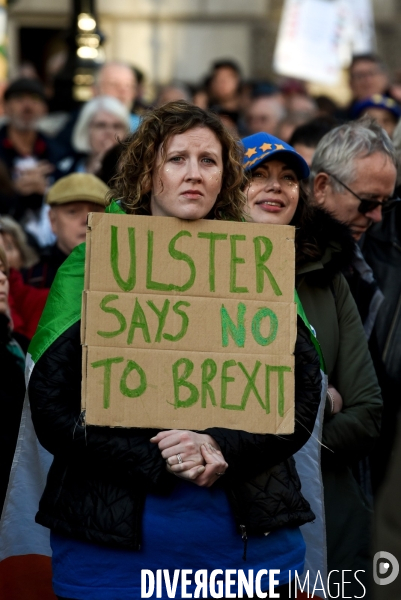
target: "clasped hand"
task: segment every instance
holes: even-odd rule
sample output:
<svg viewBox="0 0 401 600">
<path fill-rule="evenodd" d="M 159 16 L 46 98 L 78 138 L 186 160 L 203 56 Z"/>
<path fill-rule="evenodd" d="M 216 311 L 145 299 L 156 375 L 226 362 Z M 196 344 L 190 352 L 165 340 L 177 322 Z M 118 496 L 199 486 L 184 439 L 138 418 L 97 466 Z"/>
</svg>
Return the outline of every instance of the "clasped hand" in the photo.
<svg viewBox="0 0 401 600">
<path fill-rule="evenodd" d="M 203 434 L 185 430 L 169 430 L 160 432 L 154 437 L 150 441 L 157 444 L 166 463 L 167 470 L 178 477 L 191 481 L 197 485 L 204 487 L 210 487 L 226 470 L 228 466 L 220 450 L 219 446 L 213 438 L 207 434 Z"/>
</svg>

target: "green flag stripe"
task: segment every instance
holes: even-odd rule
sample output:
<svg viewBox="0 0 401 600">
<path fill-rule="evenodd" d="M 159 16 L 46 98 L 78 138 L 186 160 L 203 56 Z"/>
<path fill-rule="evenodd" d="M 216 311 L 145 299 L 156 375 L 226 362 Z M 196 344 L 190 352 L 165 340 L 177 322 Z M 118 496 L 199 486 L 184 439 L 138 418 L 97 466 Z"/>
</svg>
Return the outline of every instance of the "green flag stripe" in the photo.
<svg viewBox="0 0 401 600">
<path fill-rule="evenodd" d="M 307 317 L 305 313 L 300 299 L 296 290 L 294 290 L 294 299 L 297 306 L 297 313 L 300 317 L 308 329 L 310 333 L 311 340 L 314 345 L 319 357 L 321 370 L 326 374 L 326 369 L 325 362 L 321 348 L 318 340 L 317 339 L 316 334 L 314 330 L 310 324 Z"/>
</svg>

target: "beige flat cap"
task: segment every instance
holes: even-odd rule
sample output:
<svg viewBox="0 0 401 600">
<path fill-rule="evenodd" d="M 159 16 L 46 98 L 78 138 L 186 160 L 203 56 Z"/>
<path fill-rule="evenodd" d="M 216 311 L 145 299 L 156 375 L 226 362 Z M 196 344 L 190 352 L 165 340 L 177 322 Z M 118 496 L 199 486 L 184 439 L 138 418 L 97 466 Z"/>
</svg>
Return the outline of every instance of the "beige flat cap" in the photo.
<svg viewBox="0 0 401 600">
<path fill-rule="evenodd" d="M 46 200 L 49 205 L 58 205 L 71 202 L 82 201 L 92 202 L 105 207 L 106 201 L 106 195 L 109 191 L 108 186 L 101 180 L 93 174 L 83 173 L 74 173 L 61 178 L 53 185 L 49 189 Z"/>
</svg>

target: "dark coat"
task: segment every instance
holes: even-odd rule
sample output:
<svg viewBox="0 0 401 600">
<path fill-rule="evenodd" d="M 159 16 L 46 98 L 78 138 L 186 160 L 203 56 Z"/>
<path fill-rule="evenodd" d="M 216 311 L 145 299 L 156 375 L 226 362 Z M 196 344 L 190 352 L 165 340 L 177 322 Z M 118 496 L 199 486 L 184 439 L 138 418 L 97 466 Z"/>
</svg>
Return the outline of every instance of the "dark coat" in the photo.
<svg viewBox="0 0 401 600">
<path fill-rule="evenodd" d="M 44 247 L 40 252 L 40 259 L 36 264 L 29 268 L 22 269 L 21 272 L 25 283 L 36 288 L 42 288 L 49 289 L 53 282 L 59 268 L 63 264 L 67 257 L 67 256 L 57 245 L 57 241 L 53 245 Z"/>
<path fill-rule="evenodd" d="M 316 330 L 326 363 L 329 382 L 339 391 L 343 399 L 343 409 L 333 417 L 326 411 L 323 430 L 322 469 L 325 497 L 328 555 L 328 570 L 347 570 L 364 569 L 368 575 L 371 571 L 370 541 L 371 509 L 352 473 L 352 467 L 371 452 L 379 436 L 382 402 L 378 384 L 359 313 L 345 278 L 341 273 L 353 256 L 354 243 L 346 227 L 337 222 L 321 210 L 316 210 L 310 236 L 322 250 L 321 261 L 312 261 L 301 266 L 297 274 L 297 289 L 306 314 L 311 324 Z M 356 583 L 354 591 L 356 597 L 362 593 L 362 587 Z M 352 595 L 352 585 L 346 587 L 348 595 Z"/>
<path fill-rule="evenodd" d="M 391 455 L 396 433 L 397 416 L 401 408 L 400 388 L 401 384 L 401 206 L 397 205 L 395 209 L 383 216 L 383 220 L 369 229 L 361 242 L 362 251 L 366 261 L 372 269 L 382 292 L 384 296 L 369 343 L 383 397 L 383 408 L 382 431 L 379 443 L 374 454 L 371 458 L 371 466 L 374 491 L 378 489 L 384 478 Z"/>
<path fill-rule="evenodd" d="M 131 429 L 85 426 L 81 409 L 81 349 L 78 322 L 61 335 L 44 353 L 38 361 L 31 376 L 29 391 L 33 422 L 40 442 L 54 457 L 36 519 L 41 524 L 57 532 L 89 541 L 133 549 L 140 549 L 142 512 L 147 490 L 166 495 L 175 484 L 177 478 L 167 473 L 165 463 L 157 446 L 149 441 L 156 431 L 147 429 Z M 313 520 L 314 516 L 307 502 L 300 493 L 300 482 L 291 457 L 307 440 L 313 427 L 319 405 L 321 380 L 319 360 L 304 324 L 299 319 L 295 358 L 296 419 L 294 434 L 283 436 L 251 434 L 247 432 L 213 428 L 206 431 L 218 442 L 229 465 L 223 480 L 230 498 L 239 531 L 259 534 L 284 526 L 295 526 Z"/>
</svg>

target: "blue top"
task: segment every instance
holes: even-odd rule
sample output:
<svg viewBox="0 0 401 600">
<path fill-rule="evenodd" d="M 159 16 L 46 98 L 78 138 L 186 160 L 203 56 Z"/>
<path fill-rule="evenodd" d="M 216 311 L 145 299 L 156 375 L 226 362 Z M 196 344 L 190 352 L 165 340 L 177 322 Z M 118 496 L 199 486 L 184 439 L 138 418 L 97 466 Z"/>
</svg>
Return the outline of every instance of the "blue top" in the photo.
<svg viewBox="0 0 401 600">
<path fill-rule="evenodd" d="M 175 569 L 208 569 L 208 574 L 215 569 L 242 569 L 248 577 L 248 569 L 254 569 L 254 576 L 259 569 L 280 569 L 280 575 L 274 575 L 281 585 L 288 584 L 288 570 L 303 572 L 305 545 L 299 528 L 283 528 L 268 535 L 248 536 L 247 561 L 243 560 L 243 541 L 235 526 L 233 515 L 224 490 L 216 484 L 209 488 L 202 488 L 179 479 L 177 484 L 170 496 L 147 495 L 143 517 L 142 547 L 138 552 L 119 549 L 79 541 L 51 533 L 51 543 L 53 554 L 53 584 L 56 595 L 82 600 L 128 600 L 141 598 L 141 569 L 169 569 L 172 582 Z M 262 578 L 261 590 L 268 590 L 268 576 Z M 180 575 L 175 597 L 181 598 Z M 161 597 L 167 599 L 166 587 L 163 580 Z M 187 587 L 187 592 L 193 593 L 196 583 Z M 157 598 L 155 588 L 153 598 Z M 236 591 L 236 585 L 230 591 Z"/>
</svg>

